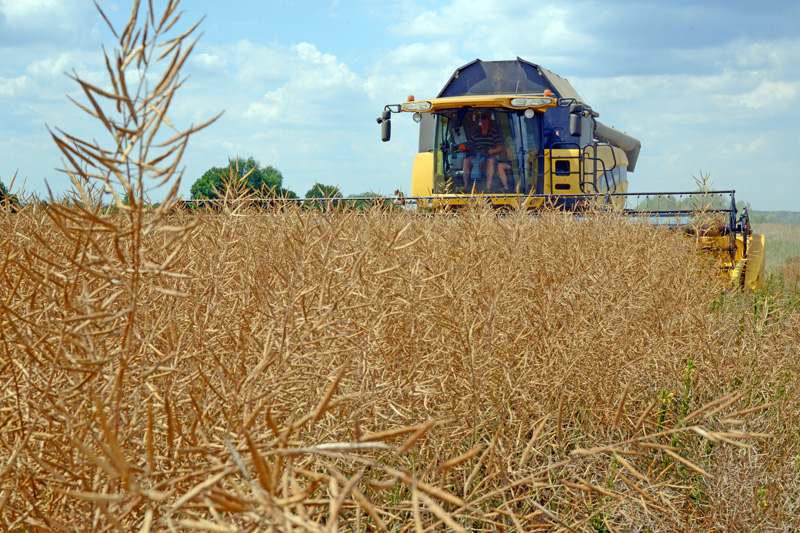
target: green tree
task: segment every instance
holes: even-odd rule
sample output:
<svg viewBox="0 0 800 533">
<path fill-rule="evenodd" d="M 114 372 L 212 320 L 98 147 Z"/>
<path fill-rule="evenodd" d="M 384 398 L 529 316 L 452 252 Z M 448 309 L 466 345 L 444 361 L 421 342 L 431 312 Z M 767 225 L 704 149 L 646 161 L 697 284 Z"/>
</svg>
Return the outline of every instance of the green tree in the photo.
<svg viewBox="0 0 800 533">
<path fill-rule="evenodd" d="M 276 196 L 279 198 L 293 199 L 297 199 L 298 195 L 293 191 L 289 189 L 281 187 L 281 188 L 277 189 Z"/>
<path fill-rule="evenodd" d="M 12 207 L 12 211 L 16 211 L 19 207 L 19 199 L 16 194 L 11 194 L 6 187 L 0 179 L 0 209 L 4 206 L 8 205 Z"/>
<path fill-rule="evenodd" d="M 372 191 L 366 191 L 366 192 L 350 195 L 347 200 L 347 205 L 351 208 L 356 210 L 365 211 L 377 206 L 379 206 L 385 209 L 391 208 L 392 204 L 391 200 L 386 199 L 383 195 Z"/>
<path fill-rule="evenodd" d="M 319 183 L 315 183 L 312 187 L 306 194 L 305 198 L 324 198 L 329 199 L 342 198 L 342 195 L 338 187 Z"/>
<path fill-rule="evenodd" d="M 225 183 L 237 176 L 241 178 L 247 176 L 245 189 L 259 197 L 272 196 L 296 197 L 296 193 L 282 187 L 283 179 L 282 173 L 273 166 L 261 167 L 260 163 L 252 157 L 244 160 L 230 159 L 228 167 L 213 167 L 205 172 L 191 187 L 191 199 L 216 199 L 224 196 Z"/>
<path fill-rule="evenodd" d="M 339 189 L 335 186 L 322 184 L 317 182 L 306 193 L 305 198 L 316 198 L 321 199 L 318 201 L 304 202 L 304 208 L 309 209 L 326 210 L 339 207 L 342 195 Z"/>
</svg>

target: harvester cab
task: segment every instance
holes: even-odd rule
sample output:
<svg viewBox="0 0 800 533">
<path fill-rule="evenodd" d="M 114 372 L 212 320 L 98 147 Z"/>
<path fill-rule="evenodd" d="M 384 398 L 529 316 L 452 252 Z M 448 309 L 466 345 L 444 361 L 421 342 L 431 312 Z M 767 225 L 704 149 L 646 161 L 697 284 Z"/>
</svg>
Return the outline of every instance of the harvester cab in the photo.
<svg viewBox="0 0 800 533">
<path fill-rule="evenodd" d="M 414 162 L 411 193 L 415 197 L 431 197 L 432 204 L 458 206 L 468 202 L 467 198 L 481 193 L 496 205 L 518 205 L 523 195 L 531 208 L 541 205 L 549 195 L 566 208 L 586 204 L 586 194 L 627 193 L 627 173 L 634 170 L 640 147 L 638 139 L 598 122 L 598 115 L 580 96 L 567 80 L 537 65 L 518 58 L 513 61 L 474 61 L 457 69 L 435 99 L 417 101 L 412 96 L 405 103 L 386 106 L 378 122 L 382 124 L 382 137 L 385 142 L 390 138 L 391 112 L 411 112 L 419 125 L 419 150 Z"/>
<path fill-rule="evenodd" d="M 403 206 L 413 204 L 422 209 L 456 209 L 479 201 L 501 208 L 537 209 L 545 205 L 577 211 L 593 208 L 609 209 L 657 223 L 688 230 L 698 236 L 699 245 L 719 258 L 721 268 L 743 285 L 754 290 L 762 285 L 764 274 L 764 237 L 752 234 L 746 211 L 737 216 L 734 191 L 673 193 L 628 193 L 628 174 L 634 172 L 642 143 L 637 138 L 597 121 L 599 114 L 583 100 L 568 80 L 536 64 L 518 58 L 511 61 L 482 61 L 477 59 L 457 69 L 435 98 L 419 100 L 410 95 L 405 103 L 386 105 L 380 118 L 382 141 L 390 141 L 392 113 L 411 113 L 419 126 L 419 143 L 412 170 L 411 197 L 403 199 Z M 696 215 L 700 204 L 704 204 L 702 225 Z"/>
</svg>

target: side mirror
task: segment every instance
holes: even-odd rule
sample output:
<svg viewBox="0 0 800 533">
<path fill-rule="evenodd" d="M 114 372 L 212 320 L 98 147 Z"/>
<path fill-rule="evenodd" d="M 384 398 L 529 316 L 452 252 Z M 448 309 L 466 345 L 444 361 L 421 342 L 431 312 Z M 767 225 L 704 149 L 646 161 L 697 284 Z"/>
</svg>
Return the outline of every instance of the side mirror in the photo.
<svg viewBox="0 0 800 533">
<path fill-rule="evenodd" d="M 391 137 L 391 112 L 387 109 L 382 112 L 381 117 L 377 120 L 381 125 L 381 140 L 384 142 L 388 142 Z"/>
<path fill-rule="evenodd" d="M 584 109 L 582 105 L 576 102 L 570 105 L 570 135 L 574 137 L 580 137 L 582 133 L 582 117 Z"/>
<path fill-rule="evenodd" d="M 582 119 L 581 115 L 576 114 L 572 114 L 570 117 L 570 135 L 574 137 L 580 137 L 582 133 Z"/>
</svg>

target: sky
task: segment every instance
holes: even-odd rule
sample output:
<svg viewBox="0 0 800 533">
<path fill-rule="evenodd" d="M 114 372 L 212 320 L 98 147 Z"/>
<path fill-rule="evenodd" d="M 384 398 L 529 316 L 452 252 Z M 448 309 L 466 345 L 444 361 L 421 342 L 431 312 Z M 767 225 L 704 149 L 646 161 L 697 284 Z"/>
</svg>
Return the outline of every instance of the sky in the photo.
<svg viewBox="0 0 800 533">
<path fill-rule="evenodd" d="M 732 190 L 755 210 L 800 210 L 800 1 L 766 0 L 758 5 L 738 0 L 607 1 L 471 0 L 428 1 L 328 0 L 239 0 L 235 2 L 183 0 L 180 30 L 186 29 L 202 18 L 200 39 L 182 74 L 189 76 L 178 93 L 169 118 L 179 129 L 201 123 L 224 110 L 220 120 L 193 136 L 183 159 L 182 196 L 188 198 L 191 184 L 212 166 L 227 166 L 229 158 L 252 158 L 281 170 L 285 185 L 302 196 L 316 182 L 336 185 L 347 195 L 371 191 L 384 194 L 410 190 L 412 164 L 418 141 L 416 125 L 408 114 L 393 117 L 391 142 L 382 144 L 376 119 L 386 104 L 434 97 L 457 68 L 471 61 L 523 58 L 567 78 L 604 123 L 639 138 L 643 147 L 634 173 L 628 174 L 631 192 L 694 190 L 700 174 L 709 175 L 715 189 Z M 48 186 L 56 195 L 70 188 L 62 158 L 47 128 L 102 139 L 102 130 L 67 98 L 87 102 L 68 72 L 101 86 L 105 81 L 102 48 L 112 53 L 117 43 L 91 0 L 0 0 L 0 179 L 8 186 L 16 173 L 13 190 L 46 195 Z M 97 0 L 111 22 L 120 28 L 130 13 L 132 2 Z M 163 10 L 164 0 L 152 0 L 157 13 Z"/>
</svg>

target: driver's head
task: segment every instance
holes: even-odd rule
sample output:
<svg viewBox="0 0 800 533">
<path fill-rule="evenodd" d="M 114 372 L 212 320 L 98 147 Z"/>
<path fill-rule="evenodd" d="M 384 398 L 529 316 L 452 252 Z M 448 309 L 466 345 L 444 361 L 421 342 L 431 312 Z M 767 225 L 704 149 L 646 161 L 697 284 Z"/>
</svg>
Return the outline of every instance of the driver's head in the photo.
<svg viewBox="0 0 800 533">
<path fill-rule="evenodd" d="M 479 123 L 483 134 L 487 133 L 491 123 L 491 115 L 487 113 L 480 113 L 479 116 Z"/>
</svg>

